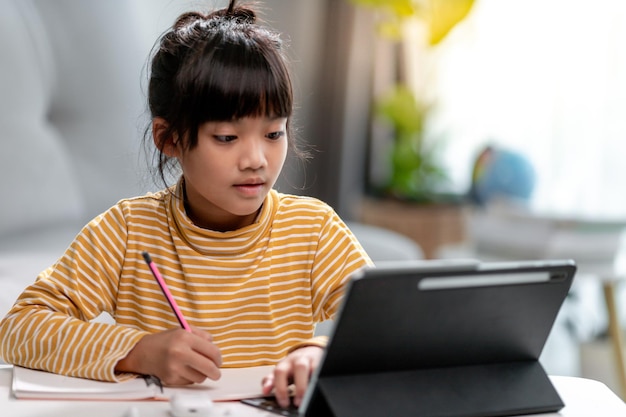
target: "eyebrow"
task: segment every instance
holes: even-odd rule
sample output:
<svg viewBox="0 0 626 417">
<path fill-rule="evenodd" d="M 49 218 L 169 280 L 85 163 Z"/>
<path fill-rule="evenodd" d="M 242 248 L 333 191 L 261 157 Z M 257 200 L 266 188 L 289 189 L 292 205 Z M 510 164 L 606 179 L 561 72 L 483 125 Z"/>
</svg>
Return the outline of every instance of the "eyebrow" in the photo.
<svg viewBox="0 0 626 417">
<path fill-rule="evenodd" d="M 246 119 L 251 119 L 258 118 L 265 119 L 271 122 L 273 122 L 283 120 L 288 120 L 289 118 L 285 116 L 272 116 L 274 117 L 264 116 L 255 117 L 249 116 L 239 118 L 228 121 L 216 121 L 216 123 L 239 123 L 241 120 Z"/>
</svg>

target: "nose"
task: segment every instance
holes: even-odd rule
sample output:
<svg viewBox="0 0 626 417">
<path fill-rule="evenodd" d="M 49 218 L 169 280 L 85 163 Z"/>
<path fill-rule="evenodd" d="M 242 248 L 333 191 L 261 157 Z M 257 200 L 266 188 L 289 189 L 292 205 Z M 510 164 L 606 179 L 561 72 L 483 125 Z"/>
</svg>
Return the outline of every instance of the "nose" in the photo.
<svg viewBox="0 0 626 417">
<path fill-rule="evenodd" d="M 261 138 L 249 138 L 249 139 L 241 142 L 242 147 L 240 156 L 239 167 L 242 170 L 250 169 L 257 170 L 266 166 L 267 162 L 265 151 L 265 141 Z"/>
</svg>

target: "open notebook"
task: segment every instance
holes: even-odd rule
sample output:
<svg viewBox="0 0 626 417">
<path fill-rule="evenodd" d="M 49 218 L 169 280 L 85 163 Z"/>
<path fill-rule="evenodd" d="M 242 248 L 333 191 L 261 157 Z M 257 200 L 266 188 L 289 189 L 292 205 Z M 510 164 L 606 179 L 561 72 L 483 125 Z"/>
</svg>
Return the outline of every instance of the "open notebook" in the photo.
<svg viewBox="0 0 626 417">
<path fill-rule="evenodd" d="M 16 366 L 13 368 L 12 393 L 18 399 L 80 400 L 169 400 L 172 395 L 181 391 L 195 391 L 208 393 L 213 401 L 227 401 L 258 397 L 262 396 L 261 381 L 273 368 L 273 366 L 264 366 L 245 368 L 229 368 L 221 369 L 222 377 L 217 381 L 208 380 L 203 383 L 182 387 L 161 387 L 148 378 L 144 379 L 140 377 L 119 383 L 97 381 L 65 376 Z"/>
</svg>

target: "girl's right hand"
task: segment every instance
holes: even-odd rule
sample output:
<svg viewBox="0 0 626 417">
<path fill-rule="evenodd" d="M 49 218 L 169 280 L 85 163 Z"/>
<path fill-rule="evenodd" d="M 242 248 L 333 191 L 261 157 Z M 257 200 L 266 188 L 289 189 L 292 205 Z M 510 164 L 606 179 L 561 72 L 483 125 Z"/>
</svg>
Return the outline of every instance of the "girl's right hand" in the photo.
<svg viewBox="0 0 626 417">
<path fill-rule="evenodd" d="M 184 385 L 203 382 L 206 378 L 217 380 L 221 377 L 220 367 L 222 362 L 220 349 L 212 342 L 212 337 L 208 332 L 192 327 L 191 332 L 181 329 L 175 329 L 144 336 L 126 356 L 116 364 L 115 371 L 157 376 L 164 385 Z"/>
</svg>

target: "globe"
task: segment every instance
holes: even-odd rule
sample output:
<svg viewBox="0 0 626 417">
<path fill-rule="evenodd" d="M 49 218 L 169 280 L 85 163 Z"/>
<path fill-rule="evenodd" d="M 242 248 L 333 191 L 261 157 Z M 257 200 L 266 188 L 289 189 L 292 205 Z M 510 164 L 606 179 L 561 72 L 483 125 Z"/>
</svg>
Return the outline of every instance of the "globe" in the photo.
<svg viewBox="0 0 626 417">
<path fill-rule="evenodd" d="M 536 179 L 535 170 L 529 159 L 520 153 L 512 150 L 488 145 L 479 155 L 474 163 L 470 193 L 470 199 L 478 204 L 483 205 L 496 198 L 514 200 L 520 202 L 528 202 L 535 187 Z"/>
</svg>

